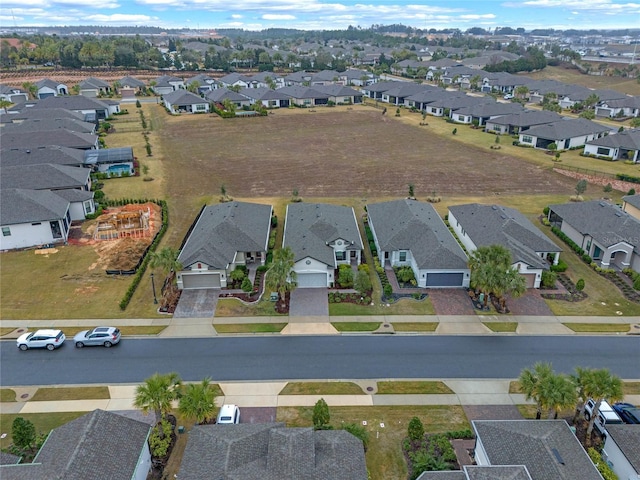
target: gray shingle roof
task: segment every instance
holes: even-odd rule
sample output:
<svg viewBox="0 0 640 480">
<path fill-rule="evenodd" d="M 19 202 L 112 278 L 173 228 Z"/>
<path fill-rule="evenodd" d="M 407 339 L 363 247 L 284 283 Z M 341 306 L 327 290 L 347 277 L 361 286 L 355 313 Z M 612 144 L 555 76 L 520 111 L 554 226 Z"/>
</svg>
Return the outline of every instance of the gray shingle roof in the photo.
<svg viewBox="0 0 640 480">
<path fill-rule="evenodd" d="M 94 148 L 97 144 L 97 135 L 87 133 L 73 132 L 65 129 L 45 130 L 34 133 L 22 131 L 3 133 L 4 127 L 0 129 L 0 143 L 3 148 L 36 147 L 40 146 L 57 145 L 71 148 L 88 149 Z M 51 98 L 59 98 L 57 97 L 48 97 Z"/>
<path fill-rule="evenodd" d="M 311 428 L 286 428 L 283 423 L 268 423 L 264 424 L 210 425 L 196 426 L 191 430 L 178 477 L 183 480 L 199 480 L 206 478 L 222 480 L 366 480 L 367 475 L 362 442 L 344 430 L 328 431 L 315 431 Z"/>
<path fill-rule="evenodd" d="M 141 88 L 145 86 L 144 82 L 134 77 L 130 76 L 125 76 L 119 81 L 122 87 L 126 87 Z"/>
<path fill-rule="evenodd" d="M 623 241 L 633 245 L 636 253 L 640 252 L 640 222 L 617 206 L 604 201 L 595 200 L 586 202 L 575 202 L 548 206 L 555 213 L 582 235 L 590 235 L 600 244 L 606 248 Z"/>
<path fill-rule="evenodd" d="M 31 108 L 37 109 L 46 108 L 61 108 L 71 110 L 102 110 L 106 111 L 108 108 L 107 104 L 97 99 L 83 96 L 81 95 L 66 95 L 64 96 L 51 96 L 35 102 Z"/>
<path fill-rule="evenodd" d="M 532 480 L 603 480 L 601 476 L 564 420 L 495 420 L 493 421 L 472 421 L 473 428 L 486 453 L 491 465 L 526 465 Z"/>
<path fill-rule="evenodd" d="M 635 194 L 637 195 L 628 195 L 623 197 L 622 199 L 627 203 L 635 207 L 640 209 L 640 194 Z"/>
<path fill-rule="evenodd" d="M 0 179 L 0 186 L 2 189 L 9 188 L 21 188 L 37 190 L 48 189 L 83 188 L 87 183 L 90 173 L 90 169 L 81 167 L 63 165 L 43 164 L 37 164 L 35 165 L 26 165 L 3 167 Z"/>
<path fill-rule="evenodd" d="M 265 87 L 258 87 L 256 88 L 242 88 L 239 93 L 244 96 L 248 98 L 262 101 L 263 100 L 288 100 L 290 97 L 281 92 Z"/>
<path fill-rule="evenodd" d="M 110 84 L 101 79 L 94 77 L 89 77 L 82 81 L 81 81 L 79 85 L 81 89 L 107 89 L 111 87 Z"/>
<path fill-rule="evenodd" d="M 339 96 L 362 97 L 363 94 L 359 91 L 347 86 L 345 86 L 338 84 L 331 84 L 329 85 L 318 85 L 314 86 L 314 89 L 322 93 L 332 96 Z"/>
<path fill-rule="evenodd" d="M 486 102 L 460 108 L 456 110 L 456 114 L 467 115 L 474 117 L 478 117 L 485 118 L 514 113 L 522 111 L 524 107 L 518 103 Z"/>
<path fill-rule="evenodd" d="M 0 465 L 7 465 L 16 464 L 20 461 L 21 457 L 8 453 L 0 451 Z"/>
<path fill-rule="evenodd" d="M 615 442 L 636 472 L 640 473 L 640 425 L 624 424 L 619 425 L 607 425 L 607 430 L 608 434 Z"/>
<path fill-rule="evenodd" d="M 272 206 L 240 202 L 229 202 L 216 205 L 208 206 L 203 210 L 177 258 L 185 268 L 199 261 L 216 268 L 226 268 L 233 260 L 237 251 L 266 251 L 271 219 Z"/>
<path fill-rule="evenodd" d="M 3 133 L 16 132 L 21 132 L 32 133 L 36 135 L 41 131 L 45 131 L 63 129 L 74 132 L 83 133 L 94 133 L 96 129 L 95 123 L 85 122 L 80 120 L 69 118 L 52 118 L 40 119 L 37 118 L 33 119 L 26 119 L 19 123 L 10 123 L 5 125 L 2 129 Z"/>
<path fill-rule="evenodd" d="M 518 465 L 516 466 L 465 466 L 464 469 L 468 480 L 532 480 L 532 479 L 524 465 Z"/>
<path fill-rule="evenodd" d="M 563 119 L 560 115 L 555 112 L 547 111 L 526 110 L 522 112 L 501 116 L 491 119 L 491 122 L 499 125 L 509 125 L 522 128 L 523 127 L 530 127 L 538 125 L 548 124 Z"/>
<path fill-rule="evenodd" d="M 416 480 L 467 480 L 466 474 L 462 471 L 426 471 L 421 474 Z"/>
<path fill-rule="evenodd" d="M 207 104 L 207 100 L 191 92 L 181 89 L 179 89 L 170 93 L 163 95 L 163 99 L 170 104 L 179 106 L 182 105 Z"/>
<path fill-rule="evenodd" d="M 611 128 L 583 118 L 564 118 L 560 120 L 547 125 L 541 125 L 532 127 L 526 132 L 528 135 L 555 140 L 560 140 L 598 133 L 609 132 Z"/>
<path fill-rule="evenodd" d="M 502 245 L 511 251 L 514 263 L 519 261 L 524 262 L 535 268 L 549 269 L 548 263 L 535 252 L 562 252 L 561 248 L 556 245 L 528 219 L 517 210 L 499 205 L 481 205 L 475 203 L 448 207 L 451 213 L 476 246 Z"/>
<path fill-rule="evenodd" d="M 381 251 L 387 251 L 410 250 L 412 255 L 420 269 L 456 269 L 467 268 L 467 257 L 462 249 L 431 204 L 407 199 L 366 205 L 370 223 L 373 225 Z"/>
<path fill-rule="evenodd" d="M 137 466 L 150 429 L 149 425 L 117 414 L 98 410 L 89 413 L 53 430 L 32 464 L 26 464 L 19 467 L 0 467 L 0 477 L 7 480 L 55 480 L 59 479 L 72 480 L 131 480 Z"/>
<path fill-rule="evenodd" d="M 57 108 L 38 109 L 28 108 L 23 109 L 20 113 L 16 113 L 8 115 L 2 115 L 2 121 L 10 121 L 14 122 L 27 119 L 54 119 L 73 118 L 81 121 L 85 121 L 85 114 L 63 108 Z"/>
<path fill-rule="evenodd" d="M 334 250 L 329 244 L 340 238 L 353 245 L 351 249 L 361 250 L 363 247 L 353 208 L 326 204 L 295 203 L 287 205 L 287 210 L 283 246 L 290 246 L 294 254 L 295 261 L 308 257 L 313 258 L 329 266 L 335 266 L 335 255 Z"/>
<path fill-rule="evenodd" d="M 467 96 L 464 92 L 457 91 L 453 92 L 445 90 L 439 87 L 432 87 L 434 88 L 426 89 L 416 94 L 406 97 L 406 100 L 414 101 L 424 103 L 431 103 L 439 101 L 456 97 Z"/>
<path fill-rule="evenodd" d="M 448 108 L 452 110 L 457 110 L 461 108 L 468 108 L 479 105 L 496 102 L 492 97 L 478 97 L 466 95 L 462 95 L 460 96 L 453 96 L 439 100 L 430 103 L 430 106 Z"/>
<path fill-rule="evenodd" d="M 605 146 L 608 147 L 617 148 L 621 147 L 625 149 L 634 150 L 640 150 L 640 129 L 630 129 L 632 130 L 627 130 L 617 133 L 613 133 L 609 135 L 587 142 L 587 145 Z"/>
<path fill-rule="evenodd" d="M 291 86 L 286 86 L 278 89 L 277 91 L 288 96 L 289 97 L 297 99 L 307 99 L 328 98 L 328 94 L 320 92 L 319 90 L 315 88 L 306 87 L 301 85 L 293 85 Z"/>
<path fill-rule="evenodd" d="M 34 222 L 58 220 L 64 218 L 69 207 L 69 201 L 64 199 L 60 196 L 48 190 L 33 190 L 9 188 L 2 188 L 0 191 L 0 205 L 11 205 L 11 208 L 0 208 L 0 224 L 4 226 Z"/>
<path fill-rule="evenodd" d="M 81 202 L 89 200 L 94 197 L 94 192 L 85 190 L 73 189 L 65 189 L 63 190 L 56 190 L 55 193 L 62 198 L 70 202 Z"/>
<path fill-rule="evenodd" d="M 209 92 L 205 95 L 206 99 L 215 102 L 221 102 L 226 99 L 228 99 L 233 102 L 247 102 L 248 98 L 240 94 L 226 88 L 219 88 L 213 90 Z"/>
<path fill-rule="evenodd" d="M 75 149 L 52 145 L 54 146 L 42 146 L 31 148 L 7 148 L 0 151 L 0 166 L 4 167 L 24 165 L 45 164 L 45 163 L 52 164 L 79 166 L 83 164 L 86 150 Z"/>
<path fill-rule="evenodd" d="M 44 87 L 47 87 L 56 90 L 61 85 L 65 85 L 53 80 L 48 78 L 44 78 L 36 82 L 36 86 L 40 89 Z"/>
</svg>

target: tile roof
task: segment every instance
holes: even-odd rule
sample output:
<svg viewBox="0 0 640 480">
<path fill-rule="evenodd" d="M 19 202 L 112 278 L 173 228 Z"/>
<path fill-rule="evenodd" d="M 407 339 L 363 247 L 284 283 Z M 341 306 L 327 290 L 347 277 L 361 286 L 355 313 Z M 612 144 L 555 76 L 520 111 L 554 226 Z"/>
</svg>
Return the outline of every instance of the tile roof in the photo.
<svg viewBox="0 0 640 480">
<path fill-rule="evenodd" d="M 581 445 L 564 420 L 492 420 L 490 421 L 471 421 L 477 437 L 484 450 L 491 465 L 525 465 L 532 480 L 603 480 L 601 476 Z"/>
<path fill-rule="evenodd" d="M 284 233 L 283 246 L 290 246 L 294 254 L 295 261 L 308 257 L 313 258 L 329 266 L 335 266 L 335 257 L 334 250 L 329 244 L 340 238 L 353 246 L 349 248 L 360 250 L 363 248 L 361 239 L 353 208 L 349 207 L 325 204 L 294 203 L 287 206 L 285 229 Z"/>
<path fill-rule="evenodd" d="M 449 211 L 455 218 L 474 244 L 478 247 L 498 244 L 508 248 L 512 255 L 513 262 L 523 262 L 535 268 L 549 269 L 548 263 L 536 253 L 541 252 L 559 252 L 563 251 L 554 243 L 528 219 L 517 210 L 499 205 L 483 205 L 474 203 L 462 205 L 450 206 Z"/>
<path fill-rule="evenodd" d="M 594 200 L 585 202 L 574 202 L 563 204 L 549 205 L 550 210 L 558 215 L 562 220 L 575 229 L 582 235 L 590 235 L 600 244 L 606 248 L 621 242 L 626 242 L 633 245 L 636 253 L 640 252 L 640 222 L 617 206 L 605 201 Z"/>
<path fill-rule="evenodd" d="M 412 255 L 420 269 L 467 269 L 467 256 L 431 204 L 414 200 L 404 199 L 367 205 L 367 211 L 370 222 L 373 226 L 381 251 L 387 251 L 410 250 Z"/>
<path fill-rule="evenodd" d="M 55 480 L 59 479 L 72 480 L 131 480 L 134 476 L 151 427 L 147 424 L 113 413 L 100 410 L 95 410 L 52 431 L 34 460 L 34 464 L 26 464 L 19 467 L 0 467 L 0 477 L 4 480 Z"/>
<path fill-rule="evenodd" d="M 10 225 L 33 222 L 58 220 L 64 218 L 69 207 L 69 201 L 48 190 L 36 190 L 5 188 L 0 189 L 0 205 L 11 205 L 11 208 L 0 208 L 0 225 Z"/>
<path fill-rule="evenodd" d="M 235 201 L 205 207 L 180 252 L 178 259 L 185 268 L 199 261 L 216 268 L 226 268 L 234 259 L 236 252 L 259 251 L 266 251 L 271 219 L 272 206 Z"/>
<path fill-rule="evenodd" d="M 264 424 L 210 425 L 196 426 L 191 430 L 178 476 L 181 480 L 199 480 L 206 478 L 221 480 L 367 480 L 367 473 L 362 442 L 344 430 L 326 431 L 315 431 L 311 428 L 286 428 L 283 423 L 268 423 Z"/>
<path fill-rule="evenodd" d="M 638 474 L 640 472 L 640 425 L 630 424 L 622 424 L 620 425 L 607 425 L 607 433 L 615 443 Z"/>
</svg>

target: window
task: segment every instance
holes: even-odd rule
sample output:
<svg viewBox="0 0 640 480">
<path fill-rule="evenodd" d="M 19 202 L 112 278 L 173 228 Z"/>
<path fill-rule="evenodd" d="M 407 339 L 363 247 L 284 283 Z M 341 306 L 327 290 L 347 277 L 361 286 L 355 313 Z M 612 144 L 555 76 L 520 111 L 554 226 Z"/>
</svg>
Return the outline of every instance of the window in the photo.
<svg viewBox="0 0 640 480">
<path fill-rule="evenodd" d="M 597 154 L 600 155 L 608 155 L 610 154 L 610 150 L 608 148 L 600 147 L 597 150 Z"/>
<path fill-rule="evenodd" d="M 206 109 L 206 104 L 197 104 L 196 107 L 196 111 L 205 111 Z"/>
<path fill-rule="evenodd" d="M 527 135 L 523 135 L 522 140 L 523 143 L 532 143 L 532 137 Z"/>
<path fill-rule="evenodd" d="M 405 262 L 407 259 L 407 252 L 403 251 L 399 252 L 399 261 L 401 262 Z"/>
<path fill-rule="evenodd" d="M 336 251 L 335 253 L 336 259 L 337 261 L 341 261 L 346 259 L 346 252 L 342 251 Z"/>
<path fill-rule="evenodd" d="M 5 236 L 11 236 L 11 232 L 10 227 L 2 227 L 2 235 Z"/>
</svg>

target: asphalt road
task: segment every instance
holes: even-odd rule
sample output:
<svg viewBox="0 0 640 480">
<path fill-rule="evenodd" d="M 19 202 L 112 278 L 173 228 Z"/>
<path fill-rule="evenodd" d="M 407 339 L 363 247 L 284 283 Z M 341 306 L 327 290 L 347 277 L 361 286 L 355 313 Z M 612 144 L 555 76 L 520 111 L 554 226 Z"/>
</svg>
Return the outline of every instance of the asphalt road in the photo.
<svg viewBox="0 0 640 480">
<path fill-rule="evenodd" d="M 75 348 L 69 340 L 56 351 L 39 350 L 19 351 L 13 341 L 0 341 L 0 381 L 3 386 L 138 383 L 154 373 L 176 371 L 185 381 L 196 381 L 208 376 L 216 381 L 320 379 L 450 378 L 516 378 L 523 368 L 531 366 L 538 361 L 551 361 L 556 371 L 570 373 L 577 366 L 609 369 L 624 379 L 640 379 L 640 337 L 622 336 L 426 336 L 342 335 L 338 336 L 275 336 L 190 339 L 125 339 L 118 345 L 109 349 L 102 347 Z"/>
</svg>

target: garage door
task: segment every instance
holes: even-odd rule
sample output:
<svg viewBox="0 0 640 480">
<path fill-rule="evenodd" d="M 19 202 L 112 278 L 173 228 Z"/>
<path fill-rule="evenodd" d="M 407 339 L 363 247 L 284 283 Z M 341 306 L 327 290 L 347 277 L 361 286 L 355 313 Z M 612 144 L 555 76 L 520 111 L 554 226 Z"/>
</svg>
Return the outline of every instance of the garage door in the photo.
<svg viewBox="0 0 640 480">
<path fill-rule="evenodd" d="M 428 273 L 427 278 L 426 287 L 458 287 L 462 286 L 463 282 L 463 273 Z"/>
<path fill-rule="evenodd" d="M 327 273 L 297 273 L 297 282 L 298 288 L 314 288 L 327 287 Z"/>
<path fill-rule="evenodd" d="M 523 278 L 524 276 L 526 280 L 526 288 L 534 288 L 536 278 L 536 274 L 522 274 Z"/>
<path fill-rule="evenodd" d="M 194 275 L 182 274 L 183 285 L 183 289 L 197 289 L 216 288 L 220 288 L 221 284 L 220 279 L 220 274 L 216 273 L 217 274 L 202 274 Z"/>
</svg>

